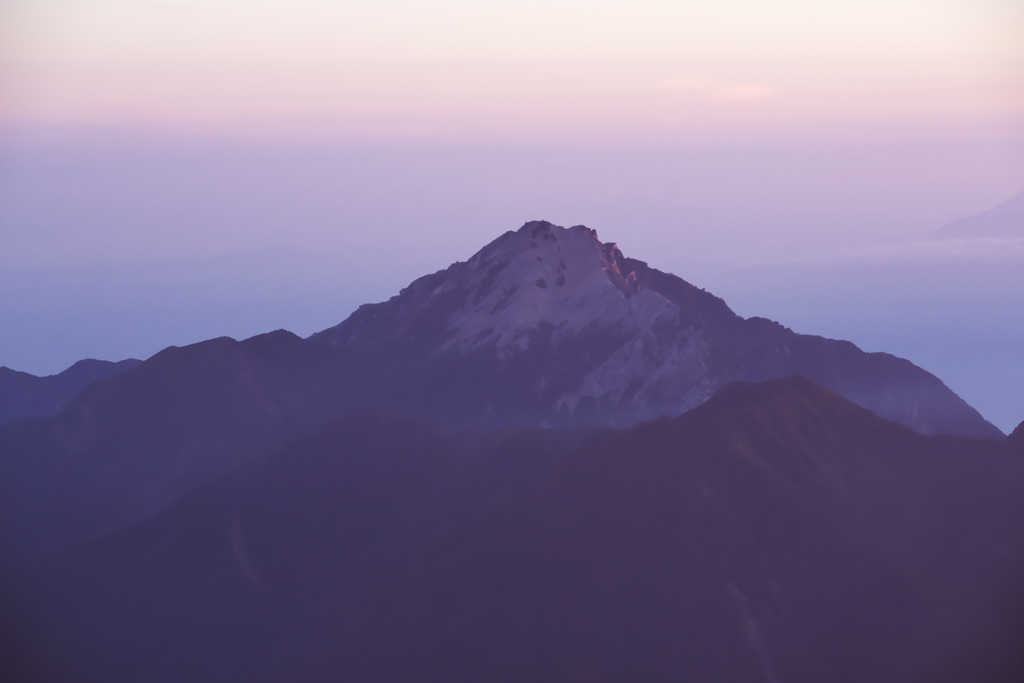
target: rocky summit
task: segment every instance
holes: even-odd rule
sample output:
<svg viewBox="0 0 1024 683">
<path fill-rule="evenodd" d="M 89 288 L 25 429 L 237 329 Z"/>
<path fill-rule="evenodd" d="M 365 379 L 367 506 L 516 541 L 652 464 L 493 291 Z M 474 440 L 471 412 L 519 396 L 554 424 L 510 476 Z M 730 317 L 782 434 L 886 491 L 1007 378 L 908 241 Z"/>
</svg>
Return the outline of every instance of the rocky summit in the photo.
<svg viewBox="0 0 1024 683">
<path fill-rule="evenodd" d="M 623 255 L 614 243 L 601 243 L 596 231 L 581 225 L 566 229 L 544 221 L 532 221 L 499 237 L 464 262 L 419 279 L 387 302 L 362 306 L 344 323 L 312 336 L 311 340 L 356 354 L 387 347 L 389 364 L 415 358 L 398 382 L 407 387 L 421 381 L 445 397 L 459 392 L 473 401 L 454 400 L 459 418 L 435 402 L 427 411 L 430 417 L 474 423 L 556 426 L 595 424 L 622 426 L 666 414 L 675 416 L 705 401 L 724 384 L 734 380 L 762 380 L 800 372 L 881 415 L 903 423 L 923 433 L 948 432 L 999 438 L 1003 435 L 931 374 L 888 354 L 866 354 L 850 343 L 797 334 L 770 320 L 737 317 L 721 299 L 678 278 Z"/>
<path fill-rule="evenodd" d="M 446 271 L 418 280 L 387 304 L 364 307 L 345 323 L 312 337 L 342 348 L 357 346 L 368 337 L 376 342 L 415 339 L 417 327 L 431 327 L 444 332 L 422 341 L 437 360 L 452 350 L 463 356 L 478 353 L 490 355 L 500 364 L 511 364 L 541 343 L 546 348 L 535 368 L 535 394 L 556 415 L 573 416 L 583 400 L 612 414 L 612 422 L 634 421 L 667 413 L 677 414 L 706 400 L 715 390 L 707 372 L 710 349 L 700 325 L 685 319 L 680 307 L 638 279 L 637 268 L 611 243 L 601 244 L 595 231 L 579 225 L 567 229 L 539 220 L 500 237 L 465 262 L 456 263 Z M 365 332 L 383 317 L 392 324 L 371 336 Z M 582 346 L 605 352 L 561 353 Z M 601 337 L 599 344 L 581 344 Z M 431 325 L 428 318 L 441 318 Z"/>
</svg>

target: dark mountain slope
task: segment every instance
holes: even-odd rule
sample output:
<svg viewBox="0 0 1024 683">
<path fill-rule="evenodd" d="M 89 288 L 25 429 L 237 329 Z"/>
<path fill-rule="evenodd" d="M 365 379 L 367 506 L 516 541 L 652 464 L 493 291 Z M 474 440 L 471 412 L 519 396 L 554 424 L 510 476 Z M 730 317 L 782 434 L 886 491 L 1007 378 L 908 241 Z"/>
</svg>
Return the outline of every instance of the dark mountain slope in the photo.
<svg viewBox="0 0 1024 683">
<path fill-rule="evenodd" d="M 0 565 L 35 558 L 156 512 L 175 499 L 264 455 L 335 416 L 388 405 L 380 389 L 379 375 L 388 373 L 384 357 L 340 353 L 323 345 L 311 344 L 284 330 L 241 341 L 221 338 L 185 347 L 170 347 L 126 373 L 92 384 L 54 418 L 18 420 L 0 427 Z"/>
<path fill-rule="evenodd" d="M 275 332 L 242 342 L 221 338 L 183 348 L 170 347 L 131 371 L 88 386 L 58 417 L 17 421 L 0 427 L 0 521 L 5 559 L 35 557 L 98 532 L 126 524 L 154 512 L 186 492 L 215 479 L 325 421 L 333 414 L 319 392 L 322 386 L 316 350 L 306 348 L 301 339 L 287 332 Z"/>
<path fill-rule="evenodd" d="M 421 540 L 443 526 L 462 524 L 468 516 L 495 501 L 535 489 L 565 453 L 588 434 L 545 430 L 448 434 L 425 422 L 385 412 L 342 418 L 137 525 L 50 558 L 24 574 L 7 577 L 5 613 L 20 621 L 23 647 L 4 668 L 27 680 L 136 681 L 288 680 L 305 666 L 305 657 L 367 618 L 375 605 L 399 583 Z"/>
<path fill-rule="evenodd" d="M 637 274 L 637 281 L 657 291 L 677 305 L 681 311 L 687 311 L 710 331 L 711 336 L 720 340 L 712 359 L 721 382 L 739 380 L 755 382 L 796 374 L 810 378 L 872 412 L 910 427 L 924 434 L 946 433 L 995 438 L 1002 438 L 1002 433 L 933 375 L 905 360 L 886 353 L 865 353 L 850 342 L 799 334 L 773 321 L 757 317 L 744 319 L 734 314 L 723 301 L 675 277 L 650 268 L 640 261 L 626 259 L 626 269 Z"/>
<path fill-rule="evenodd" d="M 79 361 L 59 374 L 41 377 L 0 366 L 0 424 L 29 417 L 49 417 L 57 414 L 79 393 L 93 382 L 122 373 L 137 366 L 142 361 L 131 359 L 115 362 L 87 359 Z"/>
<path fill-rule="evenodd" d="M 1003 680 L 1019 671 L 1021 571 L 1024 566 L 1023 450 L 992 440 L 919 434 L 874 415 L 808 380 L 796 377 L 755 384 L 735 383 L 681 417 L 588 434 L 547 430 L 446 434 L 424 423 L 388 414 L 343 418 L 140 524 L 55 556 L 6 584 L 17 593 L 28 645 L 17 656 L 15 680 L 40 680 L 47 671 L 78 680 L 363 680 L 545 680 L 882 681 Z"/>
<path fill-rule="evenodd" d="M 400 596 L 377 624 L 380 634 L 363 648 L 345 648 L 309 678 L 327 681 L 343 674 L 362 680 L 613 680 L 860 681 L 955 680 L 1011 680 L 1024 670 L 1020 652 L 1024 551 L 1021 502 L 1024 467 L 995 442 L 951 437 L 922 437 L 858 408 L 801 377 L 754 385 L 732 384 L 702 406 L 673 421 L 663 420 L 605 436 L 566 458 L 552 483 L 530 500 L 502 510 L 438 544 L 414 586 Z"/>
<path fill-rule="evenodd" d="M 1021 422 L 1006 439 L 1005 443 L 1007 448 L 1024 454 L 1024 422 Z"/>
</svg>

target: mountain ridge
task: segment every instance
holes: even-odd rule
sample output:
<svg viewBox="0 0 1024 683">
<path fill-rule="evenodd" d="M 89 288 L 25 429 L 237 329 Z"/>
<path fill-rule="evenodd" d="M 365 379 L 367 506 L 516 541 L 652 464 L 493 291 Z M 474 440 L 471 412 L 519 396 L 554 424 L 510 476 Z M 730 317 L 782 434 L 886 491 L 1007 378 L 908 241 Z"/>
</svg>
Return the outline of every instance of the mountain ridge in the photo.
<svg viewBox="0 0 1024 683">
<path fill-rule="evenodd" d="M 805 377 L 790 377 L 758 383 L 732 382 L 692 411 L 623 429 L 454 432 L 390 411 L 341 417 L 137 524 L 55 555 L 18 576 L 21 608 L 37 610 L 30 642 L 9 669 L 20 682 L 71 671 L 98 680 L 484 680 L 656 680 L 925 681 L 1011 681 L 1023 664 L 1014 637 L 1024 631 L 1011 600 L 1024 554 L 1019 533 L 1024 462 L 1008 456 L 1009 442 L 954 436 L 926 436 L 875 415 Z"/>
<path fill-rule="evenodd" d="M 169 347 L 131 370 L 90 385 L 55 416 L 0 424 L 0 528 L 7 562 L 24 562 L 143 518 L 340 415 L 387 407 L 455 429 L 620 427 L 692 409 L 734 380 L 759 381 L 792 374 L 802 374 L 876 413 L 924 432 L 947 432 L 1000 439 L 1003 435 L 935 377 L 905 360 L 886 354 L 866 354 L 850 343 L 802 335 L 769 320 L 736 316 L 721 298 L 629 257 L 582 225 L 567 229 L 537 220 L 502 235 L 466 261 L 418 279 L 386 302 L 364 305 L 338 325 L 304 339 L 282 329 L 239 342 L 225 337 L 183 347 Z"/>
<path fill-rule="evenodd" d="M 519 409 L 533 410 L 536 423 L 564 426 L 591 423 L 623 425 L 665 414 L 676 415 L 704 401 L 719 387 L 732 380 L 758 380 L 795 373 L 805 374 L 879 413 L 926 433 L 945 431 L 1000 438 L 1003 434 L 929 373 L 889 354 L 864 354 L 851 343 L 798 334 L 765 318 L 739 318 L 722 299 L 676 277 L 624 256 L 614 243 L 600 243 L 596 232 L 582 225 L 566 229 L 544 221 L 533 221 L 496 239 L 467 260 L 417 280 L 385 303 L 363 305 L 341 324 L 310 336 L 308 340 L 348 350 L 386 345 L 391 356 L 409 355 L 418 361 L 443 363 L 444 354 L 459 356 L 451 367 L 472 356 L 482 364 L 516 365 L 515 373 L 533 378 L 534 386 L 507 386 L 507 394 L 519 393 Z M 459 408 L 466 416 L 497 399 L 482 395 Z M 491 382 L 521 382 L 522 377 L 501 377 L 501 369 L 491 367 Z M 525 357 L 538 352 L 543 357 L 531 366 Z M 424 381 L 432 385 L 446 381 L 436 376 Z"/>
<path fill-rule="evenodd" d="M 952 221 L 933 233 L 932 240 L 985 238 L 1016 239 L 1024 238 L 1024 191 L 1022 191 L 991 209 Z"/>
<path fill-rule="evenodd" d="M 5 366 L 0 366 L 0 424 L 30 417 L 50 417 L 59 413 L 77 395 L 91 383 L 130 370 L 143 361 L 131 358 L 116 362 L 88 359 L 78 361 L 60 373 L 47 376 L 38 376 L 14 370 Z"/>
</svg>

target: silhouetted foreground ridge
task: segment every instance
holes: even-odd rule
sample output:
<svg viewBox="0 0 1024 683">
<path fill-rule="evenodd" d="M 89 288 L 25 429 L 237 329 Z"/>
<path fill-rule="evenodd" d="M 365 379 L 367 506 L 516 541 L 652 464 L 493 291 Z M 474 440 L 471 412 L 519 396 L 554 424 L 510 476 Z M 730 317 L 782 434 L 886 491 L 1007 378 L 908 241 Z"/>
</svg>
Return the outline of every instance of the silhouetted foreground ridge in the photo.
<svg viewBox="0 0 1024 683">
<path fill-rule="evenodd" d="M 692 411 L 625 429 L 450 431 L 388 411 L 340 418 L 135 525 L 53 556 L 8 582 L 17 592 L 3 612 L 24 616 L 11 655 L 10 680 L 145 681 L 568 681 L 1021 681 L 1024 454 L 1018 432 L 1005 441 L 957 436 L 925 436 L 873 414 L 807 378 L 795 376 L 766 382 L 730 384 Z"/>
<path fill-rule="evenodd" d="M 92 383 L 132 369 L 142 362 L 133 358 L 114 363 L 114 362 L 87 359 L 79 361 L 59 374 L 42 377 L 0 366 L 0 424 L 30 417 L 48 417 L 58 414 L 75 396 Z"/>
</svg>

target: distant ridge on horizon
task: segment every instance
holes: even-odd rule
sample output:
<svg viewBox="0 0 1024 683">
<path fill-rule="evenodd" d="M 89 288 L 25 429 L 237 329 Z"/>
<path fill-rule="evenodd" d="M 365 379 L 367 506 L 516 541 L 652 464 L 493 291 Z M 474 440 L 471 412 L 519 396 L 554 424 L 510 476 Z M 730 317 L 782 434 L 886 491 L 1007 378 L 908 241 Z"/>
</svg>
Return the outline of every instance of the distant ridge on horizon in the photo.
<svg viewBox="0 0 1024 683">
<path fill-rule="evenodd" d="M 116 362 L 90 359 L 80 360 L 61 372 L 47 376 L 39 376 L 15 370 L 5 366 L 0 366 L 0 424 L 29 417 L 50 417 L 59 413 L 75 396 L 92 383 L 127 371 L 139 365 L 141 360 L 131 358 Z"/>
<path fill-rule="evenodd" d="M 989 210 L 974 214 L 952 221 L 933 233 L 931 240 L 986 238 L 1024 239 L 1024 190 Z"/>
</svg>

